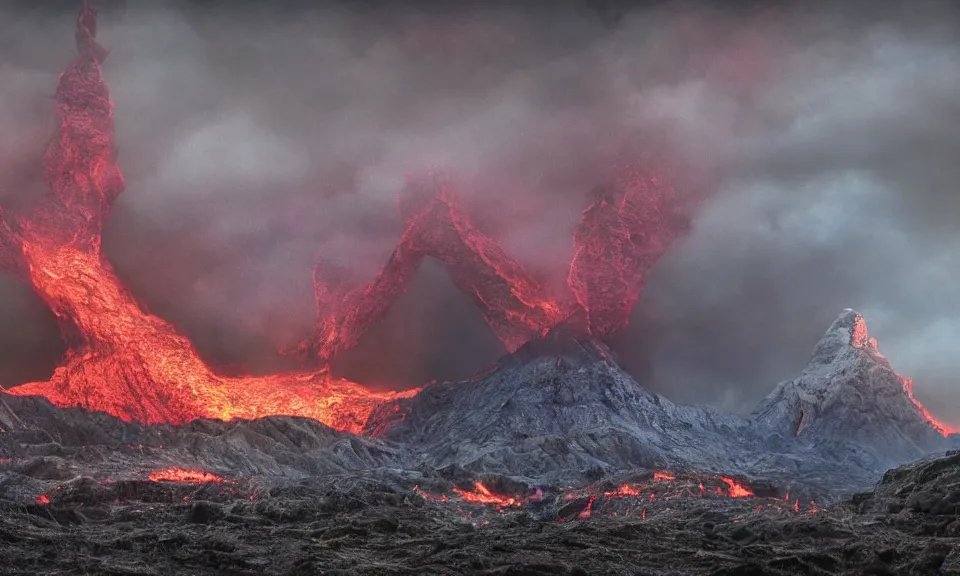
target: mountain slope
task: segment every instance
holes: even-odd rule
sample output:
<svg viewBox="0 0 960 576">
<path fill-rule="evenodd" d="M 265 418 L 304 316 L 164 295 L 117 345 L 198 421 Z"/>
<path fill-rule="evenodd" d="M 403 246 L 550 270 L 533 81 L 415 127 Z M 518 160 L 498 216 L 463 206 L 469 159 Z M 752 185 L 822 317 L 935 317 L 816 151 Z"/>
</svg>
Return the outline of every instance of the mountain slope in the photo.
<svg viewBox="0 0 960 576">
<path fill-rule="evenodd" d="M 791 436 L 817 443 L 842 441 L 852 443 L 876 453 L 878 457 L 901 461 L 911 460 L 942 448 L 945 444 L 940 427 L 913 398 L 910 382 L 895 372 L 890 363 L 879 351 L 875 340 L 869 337 L 865 320 L 859 313 L 849 309 L 843 311 L 814 349 L 809 363 L 798 378 L 780 384 L 754 411 L 753 418 L 757 425 L 787 437 Z"/>
<path fill-rule="evenodd" d="M 502 360 L 494 370 L 465 382 L 431 384 L 416 396 L 385 405 L 372 414 L 365 431 L 410 447 L 428 465 L 438 467 L 457 465 L 472 471 L 518 475 L 536 479 L 575 481 L 600 471 L 611 473 L 640 469 L 683 468 L 733 475 L 742 474 L 804 484 L 830 491 L 867 487 L 887 468 L 946 448 L 947 443 L 913 399 L 906 381 L 896 374 L 867 335 L 862 316 L 851 310 L 844 311 L 816 346 L 809 364 L 798 379 L 779 385 L 748 419 L 703 407 L 678 405 L 645 389 L 619 368 L 606 345 L 560 329 L 533 341 Z"/>
</svg>

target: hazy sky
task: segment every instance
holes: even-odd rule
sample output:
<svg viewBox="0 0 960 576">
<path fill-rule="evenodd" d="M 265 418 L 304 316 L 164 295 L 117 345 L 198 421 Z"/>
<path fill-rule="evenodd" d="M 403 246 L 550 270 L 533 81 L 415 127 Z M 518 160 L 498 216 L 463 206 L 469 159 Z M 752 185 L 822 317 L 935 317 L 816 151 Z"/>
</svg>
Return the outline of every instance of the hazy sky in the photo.
<svg viewBox="0 0 960 576">
<path fill-rule="evenodd" d="M 953 377 L 960 367 L 959 243 L 960 189 L 960 27 L 945 3 L 904 3 L 904 10 L 814 8 L 814 4 L 733 13 L 690 3 L 601 12 L 568 6 L 546 10 L 477 7 L 437 10 L 334 8 L 266 11 L 253 2 L 232 10 L 150 2 L 112 2 L 101 18 L 100 39 L 113 51 L 104 68 L 116 102 L 117 141 L 128 185 L 106 227 L 105 252 L 145 307 L 180 327 L 212 363 L 268 372 L 288 366 L 274 351 L 305 333 L 314 316 L 309 267 L 318 250 L 369 275 L 384 261 L 401 230 L 395 197 L 406 174 L 437 164 L 453 169 L 467 183 L 468 209 L 518 259 L 545 276 L 561 278 L 570 259 L 570 234 L 589 191 L 609 169 L 612 157 L 625 140 L 668 154 L 681 167 L 677 185 L 711 197 L 695 214 L 693 232 L 659 263 L 616 351 L 641 383 L 672 398 L 748 410 L 778 382 L 799 372 L 818 338 L 843 307 L 860 309 L 896 369 L 915 378 L 917 394 L 936 413 L 960 425 L 960 395 Z M 378 386 L 468 375 L 502 354 L 502 348 L 438 265 L 426 266 L 382 324 L 340 362 L 342 372 Z M 44 142 L 54 128 L 50 98 L 60 69 L 73 57 L 73 13 L 0 7 L 0 203 L 17 209 L 44 191 L 40 162 Z M 53 319 L 24 285 L 6 278 L 0 281 L 0 385 L 46 377 L 63 351 Z"/>
</svg>

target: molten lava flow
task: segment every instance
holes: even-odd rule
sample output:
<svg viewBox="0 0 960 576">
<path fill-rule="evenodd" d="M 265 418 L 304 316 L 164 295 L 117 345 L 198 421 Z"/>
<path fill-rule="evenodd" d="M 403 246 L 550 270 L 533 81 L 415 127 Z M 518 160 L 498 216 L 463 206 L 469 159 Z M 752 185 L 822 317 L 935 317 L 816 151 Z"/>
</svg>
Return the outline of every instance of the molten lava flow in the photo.
<svg viewBox="0 0 960 576">
<path fill-rule="evenodd" d="M 644 286 L 646 272 L 678 236 L 687 229 L 675 191 L 636 170 L 627 170 L 585 211 L 574 235 L 575 250 L 567 281 L 571 293 L 558 300 L 549 295 L 544 285 L 508 256 L 495 241 L 478 230 L 459 205 L 453 184 L 443 176 L 431 175 L 411 181 L 401 195 L 400 210 L 406 225 L 397 247 L 380 273 L 365 287 L 319 258 L 313 274 L 319 321 L 310 337 L 294 351 L 326 362 L 339 351 L 353 346 L 369 326 L 379 320 L 402 292 L 405 283 L 427 255 L 444 262 L 456 286 L 473 301 L 494 333 L 510 352 L 572 317 L 581 308 L 586 311 L 587 326 L 583 327 L 597 337 L 610 338 L 626 326 L 630 312 Z"/>
<path fill-rule="evenodd" d="M 398 394 L 370 392 L 351 382 L 332 378 L 325 372 L 226 379 L 213 373 L 201 360 L 189 341 L 162 319 L 144 313 L 119 282 L 108 263 L 97 254 L 70 247 L 54 247 L 39 238 L 35 244 L 25 237 L 24 253 L 35 289 L 58 317 L 76 334 L 65 364 L 56 370 L 50 381 L 26 384 L 8 391 L 18 395 L 43 395 L 59 406 L 77 406 L 104 411 L 128 421 L 181 423 L 198 418 L 252 418 L 279 414 L 311 417 L 343 431 L 359 432 L 374 407 Z"/>
<path fill-rule="evenodd" d="M 96 24 L 94 10 L 85 3 L 77 22 L 77 59 L 61 74 L 56 93 L 59 129 L 44 158 L 50 191 L 29 217 L 20 218 L 18 236 L 8 224 L 0 229 L 0 249 L 15 241 L 20 246 L 16 258 L 34 289 L 58 318 L 70 346 L 65 364 L 56 370 L 50 381 L 26 384 L 7 391 L 17 395 L 43 395 L 57 406 L 75 406 L 104 411 L 125 420 L 180 423 L 199 418 L 252 418 L 269 415 L 290 415 L 311 417 L 341 430 L 360 431 L 371 411 L 380 403 L 398 395 L 372 393 L 351 382 L 332 378 L 325 372 L 228 379 L 214 374 L 201 360 L 190 342 L 165 321 L 143 312 L 100 253 L 101 223 L 125 185 L 117 163 L 113 138 L 113 106 L 100 66 L 107 52 L 95 42 Z M 0 264 L 9 268 L 8 259 L 0 259 Z"/>
<path fill-rule="evenodd" d="M 751 497 L 755 495 L 754 492 L 740 483 L 730 478 L 724 477 L 720 477 L 720 480 L 728 485 L 728 495 L 733 498 Z"/>
<path fill-rule="evenodd" d="M 923 405 L 920 401 L 915 398 L 913 388 L 913 380 L 909 378 L 900 377 L 903 384 L 903 389 L 909 399 L 917 408 L 925 420 L 936 430 L 945 437 L 958 432 L 958 430 L 946 425 L 935 418 Z"/>
<path fill-rule="evenodd" d="M 100 67 L 108 52 L 96 42 L 96 16 L 85 1 L 76 25 L 77 58 L 61 74 L 55 95 L 59 128 L 45 155 L 45 176 L 51 189 L 29 216 L 9 220 L 0 212 L 0 269 L 24 277 L 55 314 L 70 348 L 64 363 L 47 382 L 32 382 L 8 391 L 15 395 L 43 395 L 55 404 L 105 411 L 124 420 L 179 423 L 203 417 L 226 419 L 286 415 L 311 417 L 343 431 L 359 432 L 373 410 L 383 402 L 416 393 L 374 393 L 346 380 L 332 378 L 324 366 L 317 372 L 241 378 L 221 377 L 204 364 L 190 342 L 165 321 L 143 311 L 100 253 L 103 222 L 125 185 L 115 154 L 112 101 Z M 444 262 L 455 284 L 472 299 L 498 338 L 510 352 L 585 308 L 589 331 L 608 338 L 623 326 L 643 284 L 645 272 L 683 228 L 674 216 L 672 191 L 635 171 L 627 171 L 585 214 L 575 236 L 576 251 L 567 282 L 573 296 L 555 301 L 540 283 L 467 218 L 449 181 L 433 176 L 413 182 L 401 196 L 400 210 L 407 225 L 396 249 L 384 269 L 370 284 L 356 288 L 356 281 L 320 260 L 315 268 L 315 292 L 320 318 L 312 336 L 297 349 L 325 362 L 339 350 L 354 345 L 366 328 L 382 316 L 426 255 Z"/>
<path fill-rule="evenodd" d="M 688 229 L 678 195 L 673 189 L 641 170 L 629 169 L 608 185 L 597 190 L 600 197 L 584 211 L 574 234 L 574 253 L 568 276 L 568 286 L 587 315 L 587 329 L 593 336 L 609 339 L 626 327 L 630 313 L 645 285 L 647 272 L 678 237 Z"/>
<path fill-rule="evenodd" d="M 454 487 L 453 490 L 462 500 L 469 502 L 483 504 L 491 504 L 496 506 L 500 509 L 504 508 L 521 506 L 522 502 L 514 497 L 496 494 L 492 492 L 480 482 L 476 482 L 473 491 L 467 491 Z"/>
<path fill-rule="evenodd" d="M 628 484 L 622 484 L 617 490 L 604 492 L 604 497 L 607 498 L 637 496 L 641 495 L 641 488 L 631 486 Z"/>
<path fill-rule="evenodd" d="M 855 319 L 851 334 L 850 345 L 880 358 L 886 358 L 879 350 L 877 340 L 869 336 L 868 330 L 865 319 L 859 313 Z M 933 416 L 920 401 L 914 397 L 913 380 L 897 374 L 901 382 L 904 392 L 912 404 L 916 407 L 923 419 L 942 435 L 947 436 L 959 431 L 941 422 Z"/>
<path fill-rule="evenodd" d="M 530 502 L 539 502 L 543 500 L 544 496 L 542 489 L 538 488 L 533 493 L 524 498 L 496 493 L 492 491 L 481 482 L 476 482 L 471 490 L 465 490 L 453 486 L 452 491 L 464 502 L 495 506 L 498 511 L 514 507 L 518 508 Z M 447 495 L 438 495 L 425 492 L 416 485 L 413 491 L 428 500 L 440 502 L 449 502 Z"/>
<path fill-rule="evenodd" d="M 636 483 L 623 483 L 613 489 L 604 490 L 596 486 L 587 486 L 553 494 L 550 499 L 558 506 L 556 519 L 562 523 L 576 518 L 586 520 L 598 515 L 629 516 L 632 510 L 645 519 L 649 508 L 651 513 L 674 506 L 669 502 L 682 498 L 715 498 L 752 499 L 750 509 L 754 512 L 784 513 L 802 511 L 797 498 L 792 503 L 789 492 L 781 497 L 773 491 L 760 496 L 743 482 L 730 477 L 707 474 L 690 473 L 677 475 L 664 472 L 657 472 Z M 521 508 L 531 503 L 545 501 L 544 492 L 538 487 L 535 494 L 525 497 L 497 494 L 480 482 L 476 482 L 472 490 L 452 489 L 457 498 L 423 492 L 418 486 L 412 490 L 427 500 L 442 503 L 458 503 L 458 510 L 468 519 L 473 517 L 474 509 L 463 507 L 465 503 L 491 506 L 501 513 L 510 508 Z M 819 511 L 817 504 L 811 500 L 805 514 Z"/>
<path fill-rule="evenodd" d="M 471 298 L 499 340 L 512 352 L 534 337 L 544 334 L 572 312 L 570 306 L 563 306 L 548 296 L 543 285 L 525 271 L 522 266 L 510 258 L 495 241 L 478 230 L 458 206 L 452 184 L 442 177 L 433 176 L 410 182 L 401 197 L 400 208 L 406 224 L 398 245 L 385 266 L 370 284 L 349 290 L 345 272 L 319 258 L 313 274 L 319 321 L 310 338 L 297 347 L 296 352 L 326 361 L 339 351 L 353 346 L 368 327 L 382 318 L 389 307 L 403 291 L 404 285 L 426 256 L 431 256 L 445 264 L 455 285 Z"/>
<path fill-rule="evenodd" d="M 149 480 L 156 482 L 171 482 L 191 484 L 216 483 L 219 484 L 225 482 L 224 478 L 208 472 L 173 467 L 167 469 L 151 472 L 148 476 Z"/>
</svg>

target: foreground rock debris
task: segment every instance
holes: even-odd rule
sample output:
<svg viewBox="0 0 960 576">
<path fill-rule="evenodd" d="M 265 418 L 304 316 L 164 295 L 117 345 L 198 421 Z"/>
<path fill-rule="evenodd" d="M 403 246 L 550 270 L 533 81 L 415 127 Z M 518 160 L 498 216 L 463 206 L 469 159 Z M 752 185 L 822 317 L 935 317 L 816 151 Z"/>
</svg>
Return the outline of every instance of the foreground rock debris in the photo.
<svg viewBox="0 0 960 576">
<path fill-rule="evenodd" d="M 347 481 L 329 475 L 313 482 L 292 482 L 266 490 L 255 482 L 191 484 L 74 480 L 39 504 L 0 503 L 0 554 L 4 559 L 3 574 L 112 574 L 116 575 L 231 574 L 523 574 L 527 575 L 624 574 L 699 574 L 710 575 L 865 574 L 916 575 L 960 573 L 960 490 L 960 453 L 889 471 L 874 491 L 824 509 L 799 513 L 767 506 L 765 500 L 753 498 L 683 498 L 645 502 L 645 514 L 599 515 L 559 522 L 555 514 L 533 509 L 512 509 L 499 513 L 483 505 L 441 503 L 372 479 Z"/>
</svg>

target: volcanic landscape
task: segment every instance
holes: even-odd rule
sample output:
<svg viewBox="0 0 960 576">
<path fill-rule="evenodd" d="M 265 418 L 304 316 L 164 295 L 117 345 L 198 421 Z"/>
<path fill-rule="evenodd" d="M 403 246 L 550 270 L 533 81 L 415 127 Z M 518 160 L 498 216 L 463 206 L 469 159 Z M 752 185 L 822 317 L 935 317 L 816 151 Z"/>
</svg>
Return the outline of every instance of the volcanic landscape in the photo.
<svg viewBox="0 0 960 576">
<path fill-rule="evenodd" d="M 776 386 L 748 417 L 676 403 L 649 392 L 622 369 L 607 343 L 624 329 L 651 267 L 689 227 L 690 200 L 661 179 L 648 158 L 626 154 L 580 216 L 564 290 L 558 295 L 505 252 L 462 208 L 456 176 L 432 171 L 410 176 L 398 204 L 406 228 L 379 274 L 369 282 L 320 257 L 313 277 L 318 317 L 311 335 L 289 351 L 308 367 L 301 372 L 247 377 L 222 375 L 208 365 L 174 325 L 143 310 L 101 252 L 102 228 L 125 184 L 114 145 L 113 104 L 101 66 L 108 53 L 97 41 L 96 12 L 85 2 L 76 22 L 76 58 L 61 74 L 55 95 L 58 129 L 43 160 L 49 192 L 28 214 L 0 213 L 0 269 L 28 284 L 58 319 L 69 352 L 50 380 L 11 387 L 0 393 L 0 553 L 2 574 L 729 574 L 960 574 L 960 452 L 960 435 L 935 419 L 913 395 L 912 382 L 895 371 L 855 310 L 840 310 L 797 377 Z M 426 257 L 441 262 L 509 353 L 488 369 L 465 381 L 430 383 L 413 390 L 382 393 L 332 375 L 329 364 L 384 316 Z"/>
</svg>

